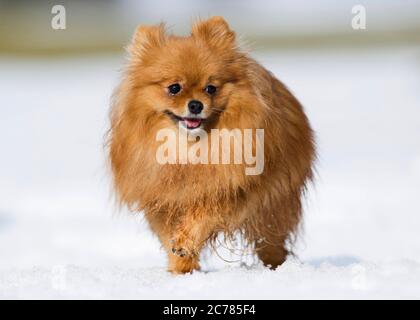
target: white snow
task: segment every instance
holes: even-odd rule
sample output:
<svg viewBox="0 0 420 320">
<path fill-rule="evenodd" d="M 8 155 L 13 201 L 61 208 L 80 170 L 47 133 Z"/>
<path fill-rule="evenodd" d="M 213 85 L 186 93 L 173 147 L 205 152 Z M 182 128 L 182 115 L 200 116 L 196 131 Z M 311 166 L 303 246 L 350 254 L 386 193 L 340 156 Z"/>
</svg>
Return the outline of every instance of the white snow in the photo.
<svg viewBox="0 0 420 320">
<path fill-rule="evenodd" d="M 314 189 L 310 190 L 306 204 L 304 229 L 297 250 L 299 259 L 291 259 L 275 272 L 265 269 L 253 257 L 245 257 L 242 262 L 228 263 L 207 251 L 202 272 L 181 276 L 170 275 L 165 270 L 165 256 L 156 239 L 147 228 L 141 216 L 117 211 L 113 203 L 102 140 L 106 131 L 110 95 L 117 82 L 121 59 L 113 56 L 88 56 L 68 59 L 34 60 L 0 57 L 1 106 L 0 111 L 0 298 L 269 298 L 420 298 L 420 206 L 418 200 L 420 192 L 420 72 L 419 47 L 350 51 L 294 51 L 257 53 L 258 59 L 288 85 L 304 105 L 318 136 L 319 152 L 318 178 Z M 225 260 L 239 260 L 223 248 L 219 253 Z"/>
</svg>

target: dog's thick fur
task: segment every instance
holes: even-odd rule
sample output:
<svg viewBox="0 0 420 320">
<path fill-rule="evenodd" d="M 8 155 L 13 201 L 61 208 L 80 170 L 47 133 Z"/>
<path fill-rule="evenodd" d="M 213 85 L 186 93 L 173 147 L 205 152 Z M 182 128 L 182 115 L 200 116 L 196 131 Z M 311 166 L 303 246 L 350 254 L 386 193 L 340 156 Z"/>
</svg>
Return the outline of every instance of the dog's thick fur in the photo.
<svg viewBox="0 0 420 320">
<path fill-rule="evenodd" d="M 222 17 L 214 17 L 204 21 L 199 21 L 194 25 L 190 37 L 180 37 L 167 34 L 163 25 L 138 27 L 128 50 L 130 57 L 122 82 L 115 92 L 111 115 L 110 144 L 109 153 L 116 192 L 121 203 L 136 211 L 143 211 L 152 230 L 159 238 L 168 255 L 170 272 L 185 273 L 199 268 L 198 257 L 201 249 L 220 232 L 229 237 L 239 230 L 253 247 L 264 264 L 275 268 L 284 261 L 288 253 L 287 243 L 294 234 L 301 218 L 301 198 L 307 183 L 312 177 L 315 154 L 312 130 L 300 104 L 281 82 L 237 46 L 234 33 Z M 181 113 L 190 99 L 200 99 L 206 106 L 204 111 L 212 120 L 205 129 L 217 128 L 264 129 L 265 143 L 264 147 L 265 165 L 262 175 L 250 176 L 245 175 L 245 164 L 173 164 L 161 165 L 156 160 L 156 151 L 159 144 L 156 140 L 156 131 L 162 128 L 171 127 L 177 130 L 177 126 L 164 111 L 168 109 L 176 114 Z M 172 82 L 181 82 L 186 89 L 176 97 L 168 95 L 167 88 Z M 202 89 L 210 80 L 217 85 L 217 94 L 210 96 Z"/>
</svg>

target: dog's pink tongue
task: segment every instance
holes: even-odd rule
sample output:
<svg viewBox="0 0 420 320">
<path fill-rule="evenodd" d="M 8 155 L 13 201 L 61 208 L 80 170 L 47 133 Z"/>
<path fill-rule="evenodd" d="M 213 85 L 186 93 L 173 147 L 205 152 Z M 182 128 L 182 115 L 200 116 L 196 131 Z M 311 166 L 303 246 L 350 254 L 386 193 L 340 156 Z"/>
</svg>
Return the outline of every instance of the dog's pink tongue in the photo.
<svg viewBox="0 0 420 320">
<path fill-rule="evenodd" d="M 190 118 L 190 119 L 185 118 L 184 120 L 187 126 L 187 128 L 195 128 L 199 127 L 201 123 L 201 119 L 194 119 Z"/>
</svg>

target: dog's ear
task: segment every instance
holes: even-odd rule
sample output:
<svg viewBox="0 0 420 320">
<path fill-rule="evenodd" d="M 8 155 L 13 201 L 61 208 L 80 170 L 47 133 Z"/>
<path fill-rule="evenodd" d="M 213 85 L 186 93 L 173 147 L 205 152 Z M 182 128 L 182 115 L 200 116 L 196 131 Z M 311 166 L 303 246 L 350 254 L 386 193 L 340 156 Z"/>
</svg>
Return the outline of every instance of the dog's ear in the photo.
<svg viewBox="0 0 420 320">
<path fill-rule="evenodd" d="M 164 44 L 166 40 L 166 36 L 165 25 L 162 23 L 158 25 L 142 25 L 138 26 L 134 34 L 131 42 L 127 49 L 130 54 L 133 57 L 141 58 L 146 52 L 154 48 L 160 47 Z"/>
<path fill-rule="evenodd" d="M 218 16 L 214 16 L 206 20 L 200 20 L 195 23 L 192 28 L 192 36 L 198 39 L 201 39 L 205 41 L 210 45 L 217 48 L 226 49 L 233 48 L 235 45 L 235 34 L 230 28 L 227 22 L 222 17 Z"/>
</svg>

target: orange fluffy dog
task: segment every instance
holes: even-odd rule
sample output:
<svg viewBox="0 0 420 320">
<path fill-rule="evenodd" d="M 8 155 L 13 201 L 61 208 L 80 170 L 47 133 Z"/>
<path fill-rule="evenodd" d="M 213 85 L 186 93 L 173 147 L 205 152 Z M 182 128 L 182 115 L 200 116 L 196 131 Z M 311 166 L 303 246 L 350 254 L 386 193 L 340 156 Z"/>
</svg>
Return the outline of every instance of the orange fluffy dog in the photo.
<svg viewBox="0 0 420 320">
<path fill-rule="evenodd" d="M 240 231 L 264 264 L 273 268 L 283 263 L 288 253 L 289 245 L 301 218 L 301 197 L 307 182 L 311 179 L 315 151 L 312 131 L 300 104 L 281 82 L 237 46 L 235 34 L 221 16 L 195 23 L 190 36 L 182 37 L 167 34 L 163 25 L 138 27 L 129 48 L 130 58 L 121 84 L 115 92 L 111 115 L 110 144 L 110 156 L 115 188 L 121 203 L 136 211 L 143 211 L 152 230 L 159 238 L 168 255 L 170 272 L 185 273 L 199 268 L 199 253 L 206 243 L 211 243 L 220 232 L 229 238 Z M 261 174 L 249 175 L 245 174 L 245 164 L 196 164 L 190 163 L 160 164 L 156 157 L 160 144 L 156 139 L 157 131 L 171 127 L 177 134 L 201 129 L 208 133 L 213 129 L 264 129 L 264 169 Z M 255 153 L 256 142 L 251 147 Z"/>
</svg>

